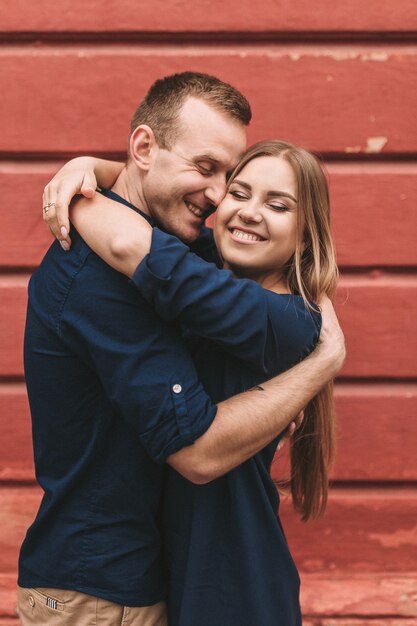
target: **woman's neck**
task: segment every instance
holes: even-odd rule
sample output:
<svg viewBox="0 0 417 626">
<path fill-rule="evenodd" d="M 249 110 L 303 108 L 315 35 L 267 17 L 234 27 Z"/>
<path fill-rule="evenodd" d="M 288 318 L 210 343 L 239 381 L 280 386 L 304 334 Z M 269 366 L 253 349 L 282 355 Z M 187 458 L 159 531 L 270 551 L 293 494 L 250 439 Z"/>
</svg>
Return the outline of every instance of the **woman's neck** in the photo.
<svg viewBox="0 0 417 626">
<path fill-rule="evenodd" d="M 252 272 L 248 270 L 229 266 L 227 263 L 223 263 L 223 267 L 232 271 L 233 274 L 238 278 L 247 278 L 255 281 L 264 288 L 279 294 L 291 293 L 286 278 L 281 274 L 266 272 Z"/>
</svg>

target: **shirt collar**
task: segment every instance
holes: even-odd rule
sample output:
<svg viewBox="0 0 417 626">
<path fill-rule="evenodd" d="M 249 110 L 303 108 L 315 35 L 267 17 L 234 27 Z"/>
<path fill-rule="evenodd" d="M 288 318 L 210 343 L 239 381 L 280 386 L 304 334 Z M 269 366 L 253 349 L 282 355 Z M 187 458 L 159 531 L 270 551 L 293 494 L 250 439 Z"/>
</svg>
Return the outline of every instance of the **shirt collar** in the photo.
<svg viewBox="0 0 417 626">
<path fill-rule="evenodd" d="M 122 197 L 110 189 L 98 189 L 101 194 L 110 199 L 123 204 L 127 206 L 135 211 L 141 215 L 152 227 L 157 226 L 157 222 L 151 217 Z"/>
</svg>

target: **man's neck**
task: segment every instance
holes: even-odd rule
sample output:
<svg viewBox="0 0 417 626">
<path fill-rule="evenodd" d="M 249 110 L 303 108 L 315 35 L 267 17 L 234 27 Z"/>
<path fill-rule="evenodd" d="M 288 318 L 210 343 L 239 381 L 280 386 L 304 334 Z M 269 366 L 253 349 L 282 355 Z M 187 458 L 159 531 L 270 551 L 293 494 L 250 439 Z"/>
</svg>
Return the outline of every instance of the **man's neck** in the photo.
<svg viewBox="0 0 417 626">
<path fill-rule="evenodd" d="M 128 163 L 123 169 L 111 189 L 113 191 L 146 214 L 151 215 L 146 203 L 143 193 L 141 181 L 136 170 L 134 173 Z"/>
</svg>

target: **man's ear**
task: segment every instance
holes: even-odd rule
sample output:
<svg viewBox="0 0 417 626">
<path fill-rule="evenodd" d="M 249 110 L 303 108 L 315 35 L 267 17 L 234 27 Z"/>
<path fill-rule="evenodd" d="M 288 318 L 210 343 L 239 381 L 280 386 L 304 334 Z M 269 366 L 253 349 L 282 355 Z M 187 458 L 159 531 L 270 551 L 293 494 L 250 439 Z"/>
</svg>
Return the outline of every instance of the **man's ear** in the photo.
<svg viewBox="0 0 417 626">
<path fill-rule="evenodd" d="M 146 171 L 149 169 L 152 153 L 158 146 L 156 142 L 154 133 L 150 127 L 146 125 L 139 125 L 133 132 L 130 138 L 129 144 L 130 150 L 130 156 L 131 158 L 141 170 Z"/>
</svg>

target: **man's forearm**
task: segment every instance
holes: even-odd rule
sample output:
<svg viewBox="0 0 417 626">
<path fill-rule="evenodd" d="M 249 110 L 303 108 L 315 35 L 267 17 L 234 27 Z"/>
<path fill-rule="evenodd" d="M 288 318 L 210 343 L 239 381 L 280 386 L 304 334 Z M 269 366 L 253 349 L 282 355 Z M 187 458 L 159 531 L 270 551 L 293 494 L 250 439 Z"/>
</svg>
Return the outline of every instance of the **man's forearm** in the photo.
<svg viewBox="0 0 417 626">
<path fill-rule="evenodd" d="M 259 387 L 233 397 L 219 404 L 216 417 L 207 432 L 194 443 L 168 458 L 168 462 L 189 480 L 196 483 L 205 483 L 231 470 L 258 452 L 275 438 L 322 388 L 328 382 L 337 374 L 343 362 L 344 355 L 342 350 L 325 348 L 319 346 L 316 351 L 302 362 L 286 372 L 264 383 Z"/>
</svg>

